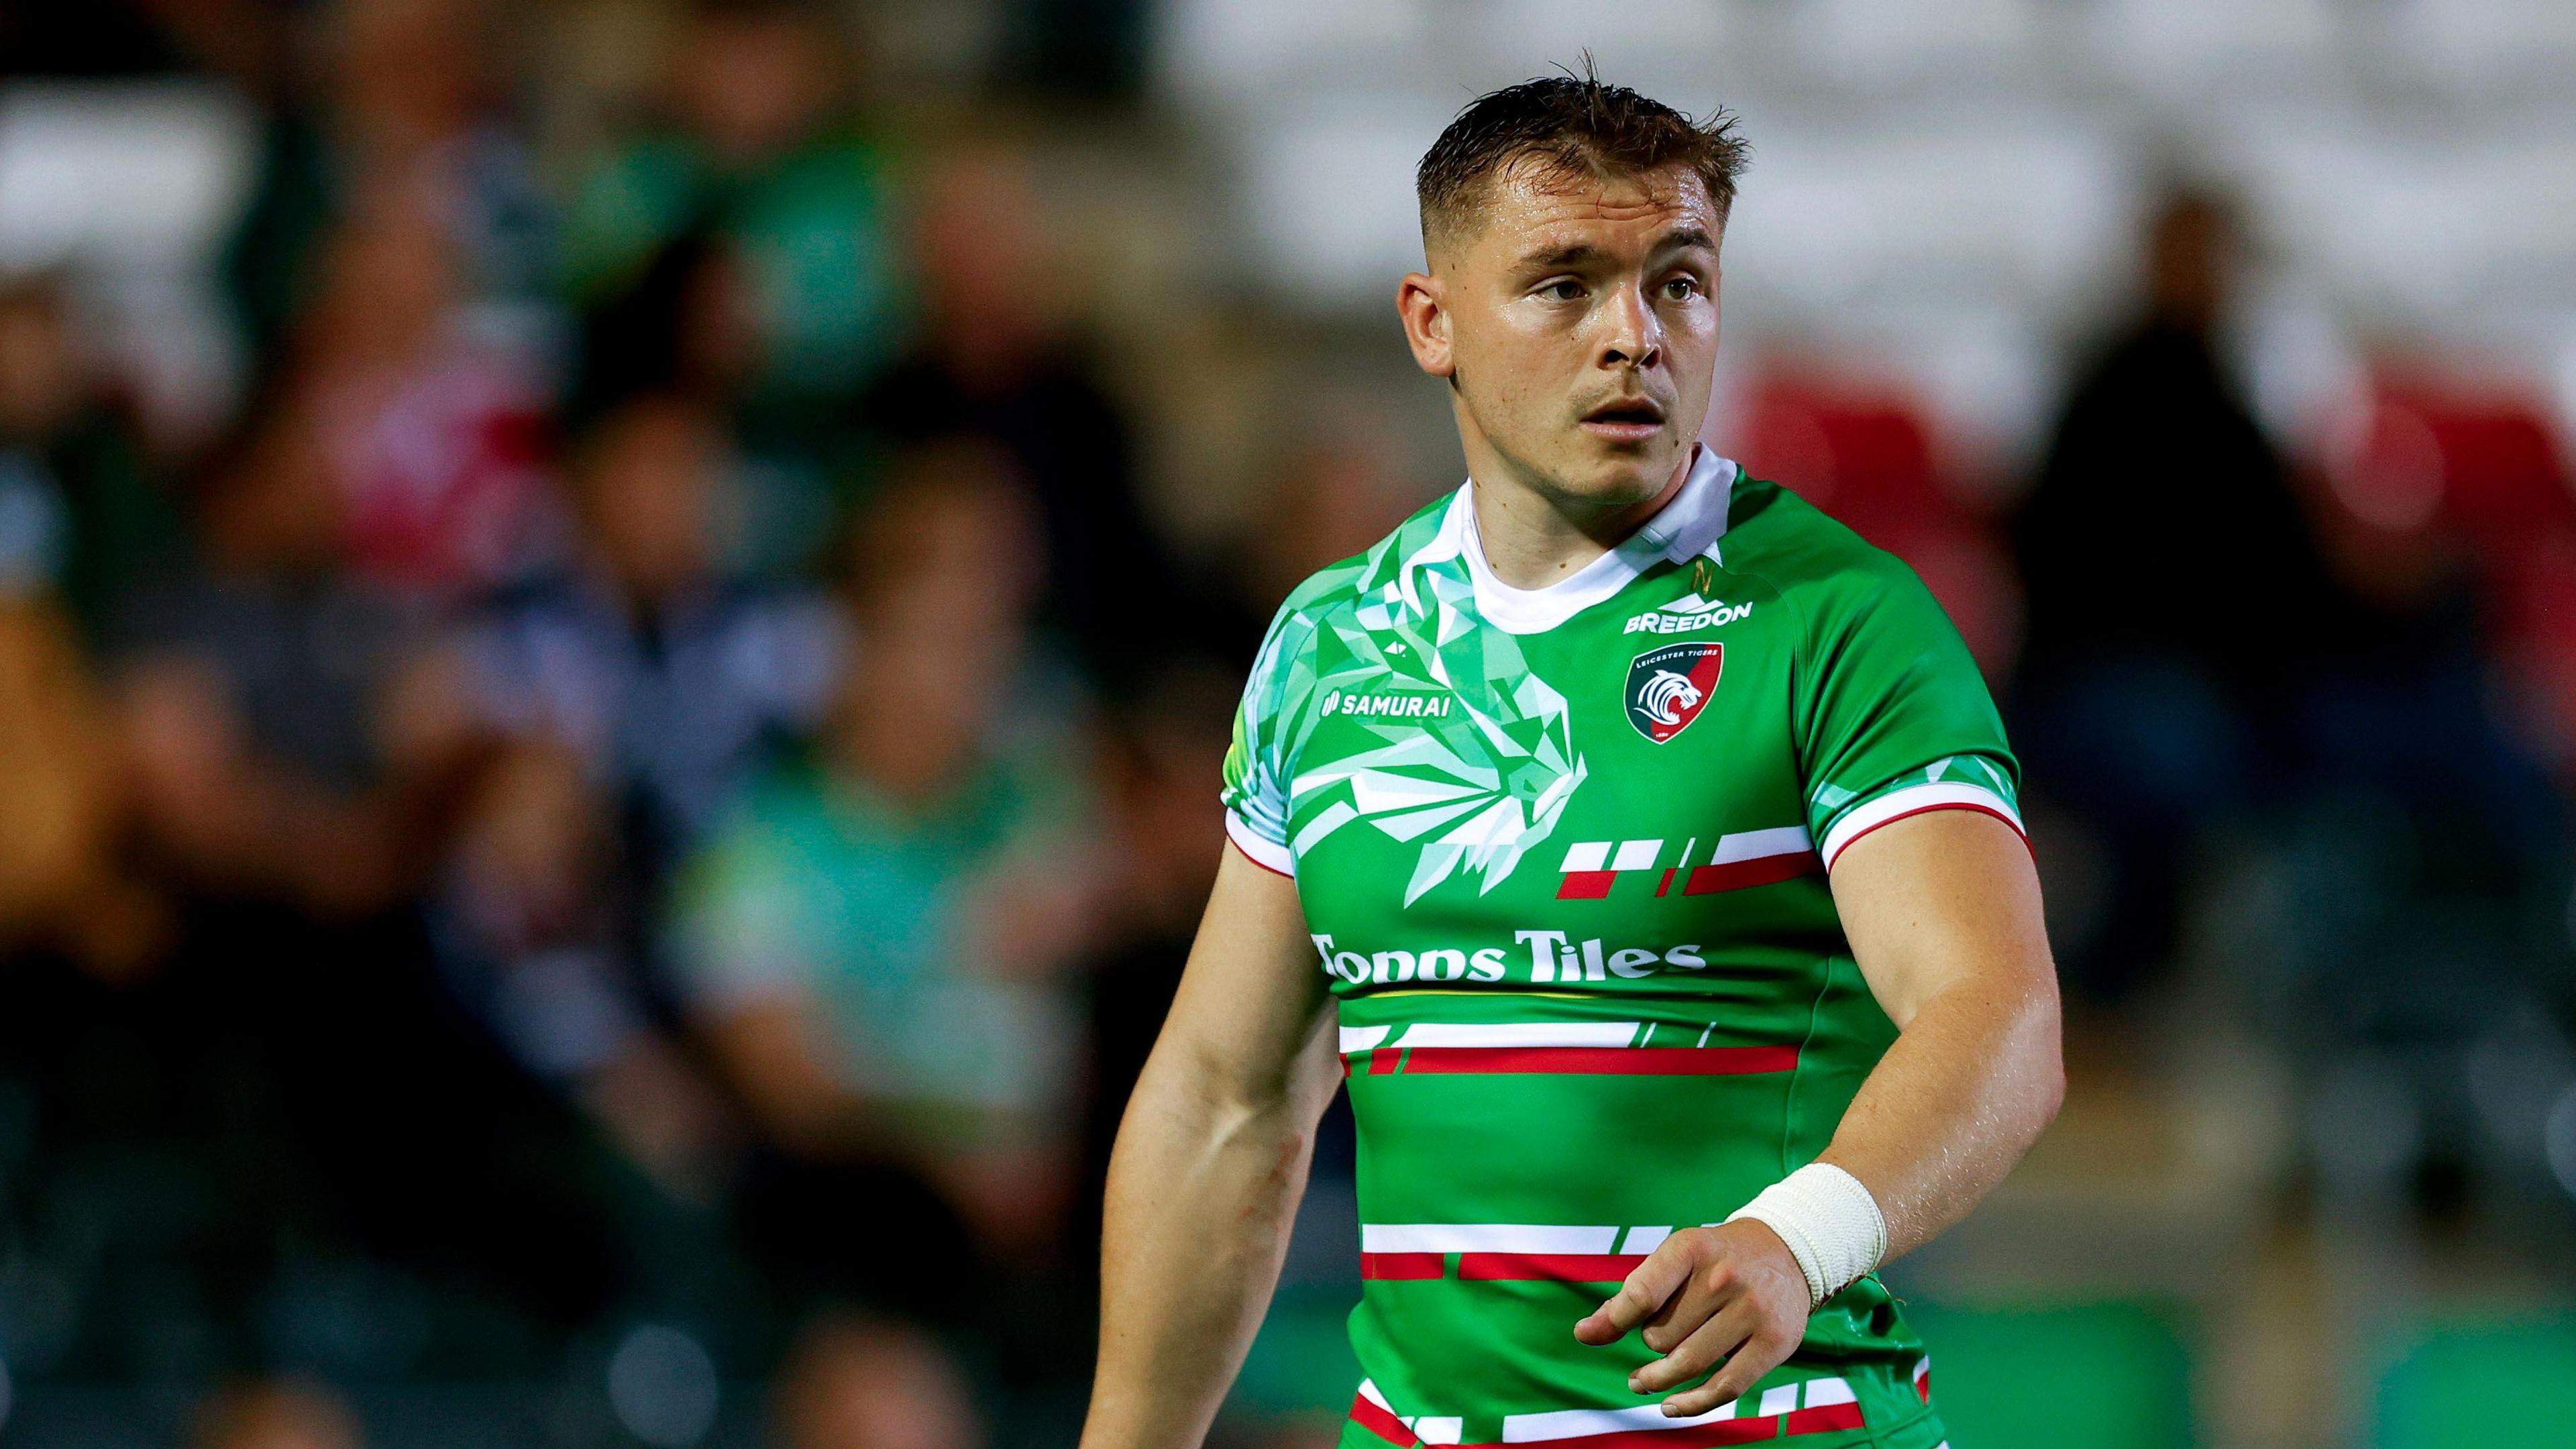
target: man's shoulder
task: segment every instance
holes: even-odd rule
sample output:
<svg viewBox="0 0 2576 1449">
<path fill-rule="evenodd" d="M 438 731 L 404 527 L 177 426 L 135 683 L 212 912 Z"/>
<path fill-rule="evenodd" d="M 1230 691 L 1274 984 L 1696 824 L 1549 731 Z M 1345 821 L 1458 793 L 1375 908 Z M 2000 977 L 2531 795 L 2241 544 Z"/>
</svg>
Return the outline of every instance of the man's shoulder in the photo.
<svg viewBox="0 0 2576 1449">
<path fill-rule="evenodd" d="M 1720 545 L 1721 560 L 1729 570 L 1754 575 L 1785 597 L 1818 606 L 1837 600 L 1867 603 L 1922 589 L 1918 576 L 1902 559 L 1868 542 L 1848 526 L 1777 481 L 1748 477 L 1738 481 L 1731 504 L 1729 525 Z"/>
</svg>

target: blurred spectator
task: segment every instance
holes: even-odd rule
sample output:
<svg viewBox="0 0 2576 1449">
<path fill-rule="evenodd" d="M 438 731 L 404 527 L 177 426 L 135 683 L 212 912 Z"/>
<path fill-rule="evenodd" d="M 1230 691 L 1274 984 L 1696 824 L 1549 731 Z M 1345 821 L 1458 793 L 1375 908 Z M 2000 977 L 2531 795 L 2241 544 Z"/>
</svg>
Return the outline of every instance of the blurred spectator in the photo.
<svg viewBox="0 0 2576 1449">
<path fill-rule="evenodd" d="M 460 294 L 487 305 L 481 321 L 525 336 L 542 325 L 533 309 L 550 272 L 549 211 L 529 157 L 502 112 L 489 30 L 495 15 L 480 0 L 329 0 L 297 44 L 278 47 L 304 64 L 283 66 L 267 126 L 253 195 L 228 246 L 225 267 L 258 373 L 272 371 L 324 271 L 323 256 L 332 227 L 372 192 L 409 188 L 423 196 L 454 253 Z M 239 23 L 255 29 L 265 18 L 257 7 Z"/>
<path fill-rule="evenodd" d="M 1355 436 L 1342 433 L 1319 437 L 1284 451 L 1276 478 L 1262 491 L 1261 504 L 1232 572 L 1239 612 L 1248 610 L 1250 634 L 1237 632 L 1223 642 L 1222 656 L 1247 667 L 1265 624 L 1291 591 L 1316 570 L 1366 550 L 1430 497 L 1394 476 L 1388 461 L 1398 442 L 1378 429 Z"/>
<path fill-rule="evenodd" d="M 1139 497 L 1129 424 L 1071 338 L 1062 258 L 1053 253 L 1028 158 L 998 149 L 955 156 L 927 180 L 914 242 L 924 290 L 920 341 L 866 397 L 861 414 L 873 431 L 904 443 L 964 434 L 990 437 L 1009 453 L 1036 497 L 1047 550 L 1041 618 L 1062 632 L 1080 663 L 1115 687 L 1138 682 L 1159 651 L 1190 642 L 1207 621 L 1162 533 Z M 1149 638 L 1138 634 L 1136 620 L 1155 619 Z"/>
<path fill-rule="evenodd" d="M 696 230 L 676 237 L 656 250 L 632 284 L 586 315 L 577 378 L 564 410 L 577 429 L 614 407 L 645 394 L 670 393 L 726 413 L 735 408 L 765 362 L 755 299 L 743 261 L 720 235 Z"/>
<path fill-rule="evenodd" d="M 2296 665 L 2336 603 L 2282 460 L 2219 359 L 2215 340 L 2233 299 L 2240 244 L 2231 206 L 2211 196 L 2183 193 L 2164 202 L 2147 237 L 2147 311 L 2080 372 L 2059 420 L 2038 483 L 2019 512 L 2016 533 L 2032 625 L 2024 665 L 2038 688 L 2111 661 L 2159 660 L 2197 672 L 2237 702 L 2258 706 L 2296 688 Z M 2228 582 L 2224 589 L 2177 588 L 2177 566 Z"/>
<path fill-rule="evenodd" d="M 729 445 L 705 403 L 671 393 L 634 398 L 602 419 L 579 449 L 573 475 L 586 538 L 574 571 L 499 597 L 465 628 L 460 649 L 480 726 L 511 742 L 471 797 L 437 907 L 444 963 L 466 998 L 530 1071 L 571 1087 L 629 1151 L 673 1185 L 705 1185 L 722 1126 L 716 1104 L 653 1028 L 666 1009 L 650 917 L 671 862 L 692 845 L 751 770 L 814 727 L 831 692 L 846 645 L 839 617 L 814 597 L 732 583 L 717 568 L 734 489 Z"/>
<path fill-rule="evenodd" d="M 690 1058 L 658 1029 L 654 984 L 644 978 L 633 939 L 621 930 L 637 896 L 605 801 L 578 757 L 546 743 L 519 743 L 491 760 L 467 798 L 432 912 L 440 965 L 449 985 L 524 1070 L 570 1097 L 662 1190 L 684 1200 L 709 1201 L 716 1197 L 735 1137 L 731 1115 Z"/>
<path fill-rule="evenodd" d="M 191 1449 L 364 1449 L 365 1438 L 357 1417 L 337 1394 L 319 1384 L 298 1380 L 280 1380 L 238 1386 L 219 1391 L 200 1408 Z"/>
<path fill-rule="evenodd" d="M 2082 372 L 2058 422 L 2039 480 L 2013 524 L 2031 629 L 2022 664 L 2017 742 L 2042 791 L 2079 816 L 2110 860 L 2111 895 L 2098 916 L 2059 941 L 2071 983 L 2113 997 L 2171 955 L 2185 853 L 2200 826 L 2247 805 L 2283 757 L 2285 715 L 2312 672 L 2338 603 L 2280 459 L 2219 362 L 2213 339 L 2232 298 L 2237 235 L 2229 206 L 2207 195 L 2178 194 L 2160 208 L 2146 243 L 2147 311 Z"/>
<path fill-rule="evenodd" d="M 66 620 L 42 597 L 0 590 L 0 960 L 24 948 L 48 948 L 65 953 L 95 975 L 122 979 L 150 963 L 170 924 L 157 893 L 134 877 L 125 856 L 125 797 L 115 752 L 99 745 L 112 736 L 111 717 Z"/>
<path fill-rule="evenodd" d="M 572 750 L 613 804 L 641 893 L 650 899 L 671 856 L 693 843 L 754 764 L 817 725 L 841 669 L 845 626 L 824 602 L 804 592 L 736 581 L 725 572 L 726 538 L 739 519 L 738 461 L 717 412 L 684 394 L 662 393 L 632 399 L 599 422 L 574 457 L 576 502 L 585 532 L 573 569 L 502 595 L 479 615 L 466 643 L 477 706 L 488 721 L 513 736 L 549 738 Z"/>
<path fill-rule="evenodd" d="M 1022 1255 L 1050 1244 L 1069 1192 L 1076 1026 L 1061 972 L 1089 943 L 1096 888 L 1087 782 L 1066 721 L 1064 690 L 1046 686 L 1026 662 L 1025 613 L 1039 563 L 1029 506 L 1001 471 L 972 468 L 970 452 L 892 489 L 869 515 L 859 537 L 858 662 L 808 763 L 761 780 L 686 873 L 679 890 L 673 948 L 715 1056 L 765 1131 L 796 1160 L 893 1162 L 934 1182 L 989 1251 Z M 898 1220 L 881 1230 L 832 1229 L 868 1272 L 921 1266 L 886 1263 L 882 1245 L 908 1236 Z"/>
<path fill-rule="evenodd" d="M 69 298 L 59 280 L 40 277 L 0 283 L 0 585 L 14 590 L 42 586 L 59 595 L 94 643 L 118 600 L 153 573 L 174 566 L 181 546 L 180 519 L 142 453 L 133 429 L 94 376 L 74 339 Z"/>
<path fill-rule="evenodd" d="M 846 503 L 847 480 L 862 470 L 846 429 L 818 426 L 811 408 L 757 386 L 768 353 L 751 276 L 737 248 L 717 233 L 693 230 L 659 248 L 636 282 L 590 313 L 584 321 L 580 366 L 564 413 L 577 431 L 625 403 L 647 395 L 685 398 L 733 433 L 735 486 L 731 487 L 719 540 L 725 570 L 745 578 L 809 577 L 823 563 Z"/>
<path fill-rule="evenodd" d="M 723 239 L 752 279 L 768 387 L 799 397 L 832 397 L 855 387 L 890 355 L 900 335 L 904 290 L 892 223 L 892 190 L 883 156 L 845 120 L 849 82 L 845 43 L 828 11 L 791 0 L 699 0 L 672 47 L 662 123 L 620 149 L 579 183 L 566 223 L 565 264 L 576 305 L 592 311 L 638 285 L 666 245 L 701 228 Z"/>
<path fill-rule="evenodd" d="M 980 1449 L 988 1440 L 983 1419 L 961 1371 L 939 1344 L 919 1330 L 882 1320 L 834 1316 L 817 1320 L 802 1333 L 781 1374 L 775 1398 L 776 1442 L 780 1449 Z"/>
<path fill-rule="evenodd" d="M 342 496 L 341 546 L 359 578 L 434 600 L 458 600 L 532 572 L 560 553 L 564 525 L 542 463 L 545 397 L 526 349 L 467 326 L 455 247 L 429 194 L 416 186 L 389 184 L 366 193 L 331 237 L 321 261 L 321 286 L 297 326 L 292 386 L 312 412 L 332 484 Z"/>
<path fill-rule="evenodd" d="M 391 772 L 383 710 L 396 698 L 433 713 L 445 707 L 435 680 L 400 689 L 419 626 L 394 600 L 351 584 L 337 572 L 344 503 L 332 485 L 312 418 L 291 406 L 261 417 L 215 467 L 200 516 L 204 556 L 192 569 L 136 594 L 119 632 L 124 716 L 144 825 L 154 846 L 201 887 L 290 901 L 341 920 L 381 910 L 402 897 L 428 841 L 418 802 Z"/>
<path fill-rule="evenodd" d="M 342 505 L 311 418 L 289 398 L 266 413 L 213 469 L 202 512 L 203 558 L 195 569 L 134 600 L 118 670 L 130 772 L 145 841 L 185 902 L 184 933 L 154 1010 L 180 1010 L 224 1055 L 226 1072 L 270 1095 L 285 1208 L 325 1241 L 347 1238 L 444 1281 L 466 1281 L 559 1328 L 587 1320 L 624 1270 L 592 1189 L 593 1152 L 572 1121 L 528 1085 L 439 992 L 415 903 L 447 831 L 467 727 L 453 665 L 422 650 L 423 621 L 395 599 L 339 572 Z"/>
<path fill-rule="evenodd" d="M 1237 672 L 1222 664 L 1199 661 L 1173 667 L 1112 717 L 1103 754 L 1103 794 L 1115 873 L 1107 897 L 1116 913 L 1104 922 L 1105 945 L 1080 974 L 1088 992 L 1092 1096 L 1086 1121 L 1083 1240 L 1089 1241 L 1105 1186 L 1108 1154 L 1129 1093 L 1149 1054 L 1177 986 L 1224 847 L 1221 810 L 1210 782 L 1220 778 L 1240 686 Z"/>
</svg>

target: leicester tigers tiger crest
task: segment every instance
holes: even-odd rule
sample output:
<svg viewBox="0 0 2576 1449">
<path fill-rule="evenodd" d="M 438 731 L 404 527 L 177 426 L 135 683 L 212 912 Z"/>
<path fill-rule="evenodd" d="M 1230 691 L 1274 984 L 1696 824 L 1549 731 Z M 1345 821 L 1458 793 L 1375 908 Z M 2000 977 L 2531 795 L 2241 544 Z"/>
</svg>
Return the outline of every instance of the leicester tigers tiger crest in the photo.
<svg viewBox="0 0 2576 1449">
<path fill-rule="evenodd" d="M 1636 654 L 1629 667 L 1624 696 L 1628 718 L 1638 731 L 1653 743 L 1663 743 L 1682 731 L 1699 715 L 1716 686 L 1721 672 L 1723 644 L 1713 642 L 1670 644 Z"/>
</svg>

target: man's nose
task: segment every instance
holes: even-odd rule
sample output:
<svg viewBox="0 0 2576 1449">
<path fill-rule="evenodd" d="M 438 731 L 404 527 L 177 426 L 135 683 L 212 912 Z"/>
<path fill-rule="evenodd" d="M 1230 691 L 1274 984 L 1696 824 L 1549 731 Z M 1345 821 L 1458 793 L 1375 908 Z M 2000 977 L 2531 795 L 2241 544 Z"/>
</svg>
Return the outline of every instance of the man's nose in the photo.
<svg viewBox="0 0 2576 1449">
<path fill-rule="evenodd" d="M 1651 368 L 1661 363 L 1661 322 L 1638 288 L 1620 286 L 1604 301 L 1606 334 L 1603 339 L 1600 366 L 1609 367 Z"/>
</svg>

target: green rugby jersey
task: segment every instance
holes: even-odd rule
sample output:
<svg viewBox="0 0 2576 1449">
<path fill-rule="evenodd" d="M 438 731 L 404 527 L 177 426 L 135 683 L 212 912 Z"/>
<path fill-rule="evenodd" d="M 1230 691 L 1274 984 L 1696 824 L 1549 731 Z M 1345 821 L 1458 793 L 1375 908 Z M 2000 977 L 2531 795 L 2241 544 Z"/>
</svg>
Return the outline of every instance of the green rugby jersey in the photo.
<svg viewBox="0 0 2576 1449">
<path fill-rule="evenodd" d="M 1823 1150 L 1860 1083 L 1896 1035 L 1853 963 L 1826 881 L 1838 854 L 1873 827 L 1928 809 L 1979 809 L 2015 825 L 2016 768 L 1984 684 L 1955 630 L 1911 571 L 1791 494 L 1702 449 L 1676 498 L 1617 550 L 1543 591 L 1503 585 L 1484 561 L 1467 487 L 1423 510 L 1367 553 L 1324 570 L 1294 592 L 1271 627 L 1246 690 L 1224 775 L 1229 836 L 1255 862 L 1292 876 L 1339 1012 L 1341 1052 L 1358 1128 L 1363 1295 L 1350 1335 L 1366 1375 L 1341 1442 L 1683 1449 L 1801 1435 L 1817 1446 L 1938 1444 L 1923 1350 L 1874 1274 L 1817 1311 L 1798 1354 L 1740 1400 L 1696 1418 L 1669 1419 L 1624 1379 L 1653 1355 L 1633 1336 L 1605 1349 L 1579 1345 L 1571 1329 L 1676 1227 L 1714 1223 Z"/>
</svg>

